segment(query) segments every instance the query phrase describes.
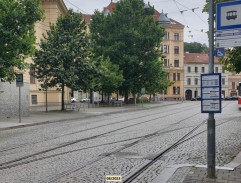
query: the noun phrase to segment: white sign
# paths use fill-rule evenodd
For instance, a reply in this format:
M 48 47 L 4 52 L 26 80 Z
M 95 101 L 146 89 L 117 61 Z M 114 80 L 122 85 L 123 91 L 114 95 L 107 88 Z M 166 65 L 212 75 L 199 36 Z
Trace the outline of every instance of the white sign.
M 205 76 L 202 76 L 202 87 L 208 87 L 213 86 L 213 87 L 217 86 L 218 88 L 219 84 L 219 75 L 209 75 Z
M 241 46 L 241 38 L 237 38 L 235 39 L 228 39 L 220 40 L 216 40 L 216 48 L 224 48 L 237 47 Z
M 217 73 L 213 74 L 201 74 L 201 94 L 202 98 L 201 105 L 201 109 L 202 113 L 221 113 L 221 75 L 220 73 Z
M 221 7 L 221 26 L 229 26 L 236 25 L 241 23 L 241 5 L 233 5 L 229 6 L 225 6 Z
M 220 96 L 219 87 L 215 87 L 211 88 L 202 88 L 202 93 L 203 99 L 204 99 L 219 98 Z
M 220 31 L 216 32 L 216 40 L 225 39 L 233 39 L 240 38 L 241 36 L 241 30 L 229 30 L 227 31 Z
M 217 21 L 216 20 L 217 26 L 217 31 L 221 30 L 240 29 L 241 27 L 241 2 L 240 0 L 238 1 L 230 1 L 221 3 L 217 3 L 216 13 Z
M 220 100 L 204 100 L 202 101 L 203 103 L 202 102 L 203 111 L 220 111 Z

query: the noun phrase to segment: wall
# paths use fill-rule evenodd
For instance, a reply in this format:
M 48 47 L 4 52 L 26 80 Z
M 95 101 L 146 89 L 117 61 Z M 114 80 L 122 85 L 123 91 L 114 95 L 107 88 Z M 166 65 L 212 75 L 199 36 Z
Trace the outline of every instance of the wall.
M 0 91 L 2 91 L 0 94 L 0 118 L 12 117 L 20 115 L 19 114 L 19 88 L 17 87 L 15 82 L 9 83 L 0 82 Z M 21 87 L 21 106 L 22 116 L 28 116 L 29 114 L 29 84 L 25 82 L 23 87 Z

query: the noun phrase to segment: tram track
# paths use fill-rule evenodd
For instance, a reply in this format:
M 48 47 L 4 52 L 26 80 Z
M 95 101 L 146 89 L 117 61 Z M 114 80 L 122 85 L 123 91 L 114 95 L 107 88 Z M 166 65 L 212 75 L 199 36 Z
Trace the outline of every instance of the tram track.
M 24 156 L 20 158 L 19 158 L 9 161 L 2 163 L 0 163 L 0 169 L 1 171 L 4 167 L 2 166 L 14 163 L 28 159 L 35 156 L 39 156 L 39 155 L 43 154 L 59 149 L 72 145 L 82 142 L 95 139 L 118 131 L 135 126 L 146 123 L 153 121 L 154 121 L 160 118 L 160 117 L 159 115 L 158 117 L 147 120 L 137 123 L 125 126 L 121 128 L 119 128 L 103 133 L 89 137 L 85 138 L 78 139 L 70 142 L 65 143 L 55 147 L 47 149 L 46 150 L 31 154 L 31 155 Z M 176 114 L 181 113 L 190 109 L 191 108 L 188 108 L 184 110 L 181 110 L 177 112 L 170 114 L 169 114 L 162 116 L 161 117 L 162 118 L 168 117 L 168 116 Z M 11 166 L 7 166 L 8 169 Z M 143 118 L 143 115 L 142 117 L 139 118 Z M 197 114 L 199 114 L 198 112 Z M 137 119 L 139 119 L 138 117 Z M 181 121 L 183 121 L 182 119 Z
M 28 160 L 27 159 L 35 156 L 42 155 L 48 152 L 52 151 L 65 147 L 75 144 L 79 142 L 90 140 L 110 134 L 117 131 L 138 125 L 149 122 L 155 120 L 161 117 L 159 117 L 153 119 L 138 123 L 130 125 L 104 133 L 94 136 L 77 140 L 72 142 L 67 143 L 60 146 L 43 151 L 17 159 L 0 164 L 0 170 L 1 170 L 18 166 L 41 160 L 46 159 L 46 157 L 39 158 L 38 159 Z M 80 170 L 87 166 L 88 166 L 100 160 L 134 145 L 145 140 L 161 134 L 163 133 L 159 132 L 167 129 L 163 129 L 147 135 L 146 135 L 129 139 L 126 139 L 122 141 L 118 141 L 109 143 L 86 148 L 84 148 L 72 151 L 56 154 L 47 157 L 48 159 L 49 158 L 77 151 L 84 150 L 110 144 L 125 142 L 137 139 L 134 142 L 127 144 L 123 147 L 107 154 L 104 156 L 99 157 L 95 160 L 88 162 L 87 165 L 82 166 L 77 169 L 69 171 L 64 172 L 61 177 L 58 177 L 54 178 L 49 182 L 55 182 L 62 178 Z M 186 134 L 176 142 L 172 145 L 163 151 L 157 156 L 155 157 L 153 161 L 157 161 L 159 159 L 166 153 L 183 143 L 206 131 L 206 130 L 199 133 L 194 136 L 190 137 L 188 137 L 202 125 L 207 121 L 205 120 L 198 125 Z M 139 175 L 151 166 L 154 162 L 152 164 L 148 164 L 144 166 L 136 173 L 124 181 L 125 182 L 130 182 L 135 179 Z M 184 111 L 189 110 L 189 108 L 184 110 L 183 110 L 167 115 L 161 116 L 162 119 L 163 118 L 171 115 L 180 113 Z M 193 114 L 192 116 L 179 121 L 174 124 L 177 124 L 189 118 L 193 117 Z M 170 133 L 172 131 L 166 131 L 166 133 Z M 178 129 L 173 129 L 172 132 L 176 130 L 180 130 Z M 22 160 L 26 160 L 25 162 L 21 162 L 19 161 L 24 161 Z M 195 114 L 195 115 L 200 114 L 200 112 Z M 143 118 L 143 115 L 142 117 L 139 118 Z
M 96 129 L 105 127 L 117 124 L 119 124 L 134 120 L 143 118 L 144 117 L 152 116 L 158 114 L 160 114 L 165 113 L 170 111 L 160 111 L 162 112 L 157 112 L 146 115 L 143 115 L 135 118 L 131 118 L 115 122 L 106 124 L 104 125 L 98 125 L 98 126 L 85 129 L 81 130 L 66 134 L 62 135 L 52 138 L 45 139 L 40 141 L 36 141 L 31 143 L 27 143 L 15 146 L 9 148 L 1 149 L 0 152 L 5 152 L 11 150 L 17 149 L 18 148 L 22 148 L 22 147 L 34 144 L 45 142 L 68 136 L 84 132 L 85 133 L 91 130 L 95 130 Z M 114 117 L 107 120 L 118 118 L 119 116 L 118 117 Z M 100 122 L 100 120 L 97 120 L 93 122 Z M 188 106 L 188 110 L 189 109 L 193 107 Z M 172 110 L 176 110 L 180 108 L 175 108 Z M 104 121 L 107 119 L 102 120 Z M 136 115 L 135 113 L 134 115 Z

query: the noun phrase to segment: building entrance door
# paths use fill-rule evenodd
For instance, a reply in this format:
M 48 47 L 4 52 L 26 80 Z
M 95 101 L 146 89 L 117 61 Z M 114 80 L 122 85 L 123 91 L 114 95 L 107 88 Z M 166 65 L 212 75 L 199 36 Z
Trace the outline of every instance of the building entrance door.
M 192 91 L 191 90 L 187 90 L 185 94 L 186 101 L 187 100 L 191 100 L 192 98 Z

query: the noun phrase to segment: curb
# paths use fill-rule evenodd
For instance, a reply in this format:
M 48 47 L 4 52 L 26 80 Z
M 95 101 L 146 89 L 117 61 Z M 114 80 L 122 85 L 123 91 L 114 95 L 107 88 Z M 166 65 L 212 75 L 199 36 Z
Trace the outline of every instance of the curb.
M 156 106 L 145 108 L 135 108 L 129 109 L 131 108 L 125 108 L 125 110 L 116 111 L 112 112 L 103 113 L 98 115 L 94 114 L 92 114 L 82 117 L 78 117 L 66 119 L 61 119 L 57 120 L 47 121 L 40 122 L 28 124 L 14 126 L 2 128 L 0 128 L 0 131 L 4 131 L 16 129 L 20 128 L 36 126 L 48 124 L 54 123 L 61 122 L 68 120 L 70 121 L 75 120 L 81 119 L 92 118 L 94 117 L 107 115 L 120 113 L 125 112 L 131 112 L 136 111 L 147 110 L 151 109 L 164 107 L 168 105 L 175 105 L 180 103 L 173 103 L 175 104 L 170 104 L 158 106 Z

